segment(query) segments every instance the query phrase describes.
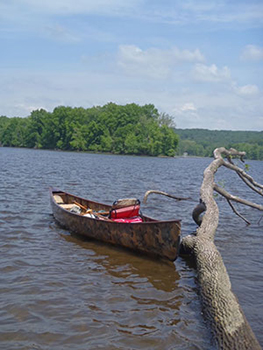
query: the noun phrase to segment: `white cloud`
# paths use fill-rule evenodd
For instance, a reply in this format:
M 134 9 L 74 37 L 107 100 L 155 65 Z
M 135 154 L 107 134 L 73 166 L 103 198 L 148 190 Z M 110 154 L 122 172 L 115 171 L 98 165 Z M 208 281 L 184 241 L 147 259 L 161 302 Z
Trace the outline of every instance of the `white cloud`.
M 229 81 L 231 77 L 230 71 L 228 67 L 224 67 L 220 69 L 214 64 L 210 65 L 210 66 L 202 64 L 201 65 L 200 63 L 195 65 L 193 72 L 193 76 L 195 80 L 199 81 L 210 82 L 220 82 Z
M 189 103 L 185 103 L 184 105 L 180 107 L 180 110 L 184 112 L 185 111 L 197 111 L 197 109 L 194 104 L 195 103 L 190 102 Z
M 247 45 L 243 51 L 242 56 L 241 54 L 241 59 L 245 61 L 258 61 L 263 60 L 263 47 L 261 47 L 254 45 Z
M 172 59 L 176 62 L 204 62 L 205 60 L 204 56 L 203 56 L 199 50 L 200 49 L 193 50 L 195 51 L 184 50 L 180 50 L 176 47 L 172 49 L 170 53 L 172 57 Z
M 71 31 L 64 27 L 58 24 L 54 25 L 46 26 L 46 31 L 53 39 L 66 42 L 70 42 L 75 43 L 73 42 L 78 42 L 81 40 L 79 36 L 78 35 L 74 35 Z
M 96 105 L 103 105 L 111 101 L 120 104 L 124 104 L 133 102 L 141 104 L 152 103 L 162 112 L 172 115 L 178 128 L 192 128 L 196 127 L 213 129 L 252 130 L 263 130 L 262 117 L 263 99 L 257 98 L 252 100 L 244 95 L 238 95 L 234 89 L 222 89 L 215 94 L 213 92 L 197 90 L 190 87 L 186 89 L 176 86 L 164 90 L 163 85 L 158 81 L 152 81 L 149 85 L 149 80 L 138 83 L 138 79 L 128 78 L 116 71 L 104 72 L 95 72 L 93 68 L 87 68 L 86 72 L 67 71 L 66 73 L 58 70 L 56 72 L 44 71 L 33 74 L 32 71 L 18 70 L 10 72 L 0 70 L 3 81 L 2 90 L 0 86 L 1 102 L 1 115 L 14 116 L 28 116 L 33 109 L 43 108 L 51 112 L 57 105 L 62 105 L 76 107 L 80 106 L 87 108 Z
M 46 109 L 46 106 L 44 106 L 40 104 L 30 105 L 23 103 L 19 103 L 14 106 L 14 110 L 17 110 L 25 112 L 22 114 L 26 113 L 26 115 L 28 115 L 33 111 L 39 109 Z
M 169 68 L 169 57 L 168 57 L 161 53 L 161 51 L 156 49 L 152 49 L 147 51 L 144 51 L 137 47 L 133 45 L 123 45 L 119 47 L 118 60 L 118 65 L 127 73 L 131 75 L 142 76 L 146 76 L 159 79 L 166 77 L 169 73 L 170 69 Z
M 179 128 L 183 126 L 183 127 L 187 128 L 188 127 L 193 128 L 191 127 L 196 127 L 200 126 L 201 120 L 199 113 L 198 115 L 198 110 L 196 106 L 195 106 L 193 102 L 186 102 L 182 104 L 176 104 L 178 105 L 172 107 L 171 112 L 169 111 L 174 117 L 175 123 Z M 184 97 L 180 96 L 179 99 L 184 99 Z
M 17 20 L 25 17 L 30 20 L 35 15 L 39 16 L 54 15 L 62 16 L 83 15 L 91 14 L 134 19 L 138 19 L 145 22 L 158 23 L 185 24 L 208 23 L 220 26 L 248 25 L 253 27 L 262 25 L 263 15 L 263 7 L 262 3 L 252 0 L 246 3 L 229 3 L 225 1 L 218 0 L 212 1 L 196 1 L 192 0 L 184 1 L 179 0 L 169 1 L 166 0 L 161 2 L 155 1 L 149 5 L 149 2 L 144 0 L 129 0 L 127 1 L 119 0 L 47 0 L 43 1 L 39 0 L 17 0 L 13 1 L 0 1 L 0 18 L 4 21 L 7 19 Z
M 263 19 L 262 12 L 263 9 L 262 4 L 256 4 L 252 2 L 242 3 L 237 4 L 232 2 L 232 4 L 222 1 L 218 1 L 216 6 L 207 9 L 207 11 L 198 12 L 196 13 L 198 17 L 199 21 L 212 22 L 220 24 L 227 24 L 233 26 L 236 24 L 251 25 L 255 26 L 257 23 L 260 25 Z
M 130 0 L 128 1 L 118 0 L 47 0 L 43 1 L 39 0 L 28 0 L 2 1 L 0 0 L 0 15 L 1 31 L 17 33 L 26 32 L 38 32 L 52 23 L 50 28 L 54 27 L 54 22 L 64 21 L 66 19 L 78 16 L 89 15 L 113 17 L 122 18 L 126 17 L 133 18 L 135 13 L 140 12 L 140 5 L 144 0 Z M 80 32 L 77 36 L 81 36 L 85 33 Z M 101 21 L 97 26 L 103 27 Z
M 149 11 L 148 18 L 144 16 L 146 20 L 152 20 L 159 21 L 160 23 L 183 24 L 212 24 L 214 29 L 217 27 L 230 27 L 239 28 L 240 24 L 244 26 L 252 26 L 254 27 L 262 25 L 263 15 L 263 8 L 262 1 L 257 1 L 239 2 L 237 7 L 236 2 L 230 2 L 218 0 L 210 0 L 212 1 L 202 0 L 198 1 L 194 0 L 187 0 L 183 1 L 179 0 L 174 0 L 172 1 L 163 1 L 155 4 L 150 8 L 155 10 L 153 11 Z M 141 16 L 145 15 L 143 12 Z
M 122 45 L 119 47 L 118 58 L 118 63 L 121 68 L 127 73 L 142 76 L 147 76 L 153 78 L 167 78 L 176 64 L 182 63 L 193 62 L 203 62 L 205 59 L 201 52 L 197 49 L 193 51 L 185 50 L 180 50 L 176 47 L 169 50 L 163 50 L 155 48 L 151 48 L 146 50 L 143 50 L 138 47 L 134 45 Z
M 235 87 L 235 90 L 238 95 L 245 96 L 253 96 L 258 95 L 259 91 L 259 89 L 257 85 L 248 84 L 248 85 L 237 87 Z

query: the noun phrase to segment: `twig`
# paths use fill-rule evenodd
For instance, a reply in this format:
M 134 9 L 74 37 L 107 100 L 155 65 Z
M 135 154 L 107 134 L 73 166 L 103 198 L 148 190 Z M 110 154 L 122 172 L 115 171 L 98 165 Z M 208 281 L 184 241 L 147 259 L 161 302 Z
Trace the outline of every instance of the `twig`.
M 227 158 L 229 162 L 233 167 L 230 168 L 229 165 L 224 165 L 227 167 L 235 171 L 240 178 L 241 178 L 244 183 L 254 191 L 263 196 L 263 186 L 254 181 L 254 179 L 243 170 L 235 165 L 230 157 Z M 260 189 L 260 190 L 258 189 L 259 187 Z
M 238 212 L 229 199 L 227 199 L 227 201 L 230 206 L 235 214 L 245 221 L 248 225 L 252 224 L 244 217 Z
M 216 192 L 220 194 L 227 199 L 233 201 L 240 203 L 259 210 L 262 211 L 263 211 L 263 206 L 249 201 L 243 199 L 233 195 L 227 192 L 227 191 L 220 187 L 216 184 L 215 183 L 213 187 Z
M 188 200 L 192 198 L 188 197 L 178 197 L 167 193 L 162 191 L 154 190 L 150 190 L 146 192 L 143 199 L 143 203 L 146 204 L 147 199 L 150 194 L 153 193 L 163 195 L 174 199 L 178 201 L 184 200 Z

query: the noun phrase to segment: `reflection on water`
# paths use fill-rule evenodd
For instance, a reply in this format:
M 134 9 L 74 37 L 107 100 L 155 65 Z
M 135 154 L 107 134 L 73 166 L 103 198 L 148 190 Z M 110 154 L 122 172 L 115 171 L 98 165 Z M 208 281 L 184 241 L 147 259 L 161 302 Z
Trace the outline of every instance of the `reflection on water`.
M 157 290 L 162 290 L 165 292 L 172 292 L 178 288 L 179 274 L 176 270 L 175 264 L 171 262 L 159 259 L 155 260 L 154 258 L 149 257 L 118 247 L 91 240 L 88 240 L 77 235 L 69 234 L 60 234 L 69 242 L 75 243 L 84 249 L 92 250 L 97 258 L 97 260 L 107 271 L 110 274 L 118 280 L 117 284 L 129 284 L 133 285 L 135 277 L 148 282 Z
M 183 235 L 193 231 L 195 226 L 191 219 L 191 212 L 198 199 L 203 170 L 210 159 L 165 159 L 132 157 L 0 148 L 0 237 L 1 241 L 0 280 L 0 348 L 4 350 L 61 349 L 65 350 L 110 349 L 211 349 L 210 334 L 203 319 L 195 278 L 195 269 L 180 257 L 173 263 L 151 259 L 126 250 L 76 236 L 61 228 L 54 221 L 49 203 L 48 187 L 52 186 L 109 204 L 119 198 L 133 196 L 142 199 L 145 192 L 150 189 L 158 189 L 180 196 L 191 196 L 193 201 L 179 203 L 167 198 L 152 195 L 142 209 L 144 213 L 157 218 L 181 218 Z M 217 243 L 229 270 L 233 287 L 259 340 L 263 344 L 261 332 L 263 319 L 262 315 L 263 267 L 261 248 L 263 239 L 258 226 L 246 227 L 230 213 L 226 206 L 220 203 L 220 225 L 217 237 Z M 254 162 L 260 169 L 256 172 L 262 174 L 262 162 Z M 247 215 L 257 215 L 248 210 Z

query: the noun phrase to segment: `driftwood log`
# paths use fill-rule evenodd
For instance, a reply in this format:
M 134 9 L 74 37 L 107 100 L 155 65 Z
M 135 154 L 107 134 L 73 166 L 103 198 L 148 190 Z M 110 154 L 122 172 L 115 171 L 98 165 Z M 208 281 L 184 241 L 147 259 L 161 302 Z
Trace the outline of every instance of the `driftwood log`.
M 182 239 L 181 248 L 184 253 L 191 253 L 195 259 L 204 314 L 211 327 L 215 344 L 218 349 L 241 350 L 245 349 L 256 350 L 261 348 L 242 310 L 236 297 L 232 291 L 230 279 L 222 258 L 214 243 L 214 239 L 218 224 L 219 216 L 219 212 L 218 207 L 214 198 L 214 191 L 223 195 L 231 206 L 235 213 L 244 219 L 233 206 L 232 201 L 238 202 L 250 206 L 259 210 L 263 210 L 263 206 L 247 201 L 232 195 L 214 183 L 215 174 L 220 167 L 224 166 L 231 170 L 235 171 L 248 186 L 259 194 L 263 196 L 263 186 L 255 182 L 253 178 L 240 168 L 233 163 L 232 158 L 238 156 L 242 160 L 246 152 L 239 152 L 233 149 L 218 148 L 214 152 L 214 159 L 204 172 L 203 181 L 200 192 L 201 201 L 204 205 L 205 213 L 195 235 L 191 235 L 187 236 Z

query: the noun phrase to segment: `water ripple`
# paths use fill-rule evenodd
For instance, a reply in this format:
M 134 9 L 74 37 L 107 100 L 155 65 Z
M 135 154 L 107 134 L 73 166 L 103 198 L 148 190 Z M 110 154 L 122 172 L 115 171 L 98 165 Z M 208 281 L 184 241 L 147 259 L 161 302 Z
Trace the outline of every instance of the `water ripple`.
M 49 205 L 48 186 L 53 185 L 83 196 L 110 203 L 125 196 L 135 196 L 142 199 L 145 190 L 158 189 L 182 196 L 189 195 L 198 201 L 203 169 L 209 163 L 210 159 L 166 159 L 97 155 L 88 154 L 0 148 L 1 165 L 0 180 L 0 193 L 2 200 L 0 204 L 1 275 L 0 288 L 0 350 L 34 350 L 139 349 L 198 349 L 211 350 L 210 334 L 203 319 L 197 287 L 195 283 L 195 271 L 191 264 L 180 258 L 173 264 L 147 258 L 122 249 L 76 236 L 61 228 L 54 222 Z M 233 287 L 253 328 L 261 342 L 262 314 L 263 266 L 261 250 L 262 242 L 259 226 L 243 227 L 222 204 L 220 220 L 228 222 L 228 227 L 220 223 L 217 242 L 230 273 Z M 183 235 L 196 229 L 190 218 L 194 202 L 180 203 L 153 195 L 148 198 L 148 204 L 142 206 L 143 213 L 165 219 L 179 217 L 183 219 Z M 254 253 L 247 259 L 248 251 Z

